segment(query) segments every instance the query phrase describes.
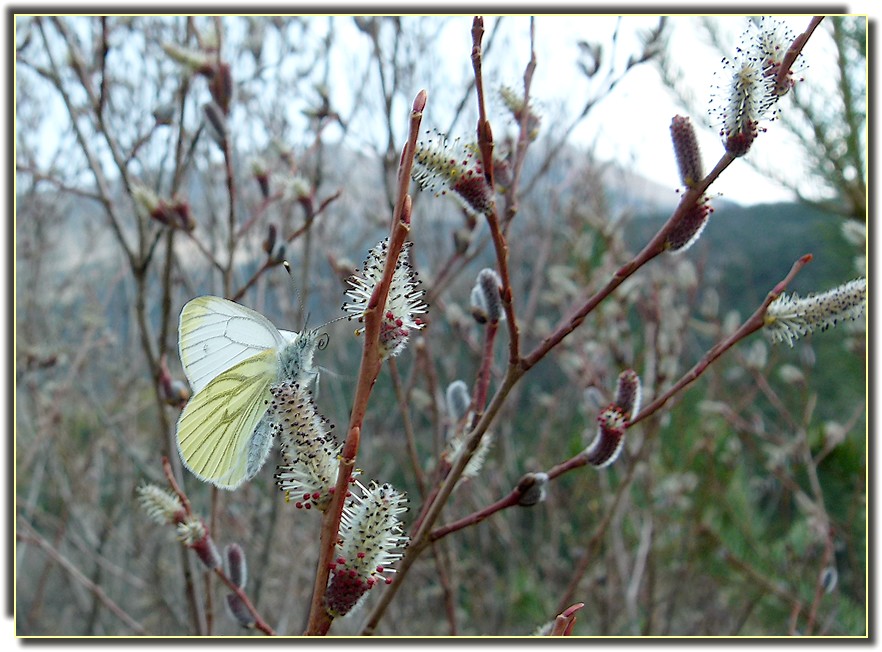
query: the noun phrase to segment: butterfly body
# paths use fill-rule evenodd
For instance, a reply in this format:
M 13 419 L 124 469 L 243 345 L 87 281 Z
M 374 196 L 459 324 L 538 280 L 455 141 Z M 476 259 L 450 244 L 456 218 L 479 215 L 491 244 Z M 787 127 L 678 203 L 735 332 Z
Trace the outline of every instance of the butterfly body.
M 221 488 L 234 489 L 257 473 L 268 456 L 272 442 L 271 428 L 265 416 L 273 385 L 285 381 L 308 383 L 317 381 L 318 372 L 313 365 L 313 356 L 321 341 L 316 330 L 300 333 L 279 330 L 261 314 L 233 302 L 218 297 L 206 296 L 194 299 L 183 307 L 179 324 L 179 352 L 185 373 L 194 393 L 179 417 L 176 438 L 181 460 L 194 475 Z

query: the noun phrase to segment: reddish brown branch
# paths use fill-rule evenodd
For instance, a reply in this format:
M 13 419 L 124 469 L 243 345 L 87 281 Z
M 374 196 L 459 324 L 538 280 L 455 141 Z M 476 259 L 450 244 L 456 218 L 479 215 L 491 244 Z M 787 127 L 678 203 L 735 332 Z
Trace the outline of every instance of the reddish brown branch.
M 163 455 L 162 460 L 163 471 L 170 486 L 181 502 L 183 506 L 185 514 L 189 516 L 192 515 L 191 505 L 187 496 L 176 481 L 169 459 Z
M 259 630 L 269 636 L 276 636 L 277 634 L 269 624 L 264 621 L 241 587 L 240 587 L 228 577 L 223 568 L 215 568 L 214 572 L 217 576 L 231 591 L 237 595 L 254 619 L 254 628 Z
M 324 515 L 322 524 L 319 559 L 306 631 L 306 635 L 325 635 L 328 631 L 333 620 L 324 607 L 324 598 L 330 573 L 330 565 L 333 560 L 345 498 L 355 464 L 360 442 L 361 430 L 370 395 L 382 365 L 382 357 L 379 342 L 384 309 L 398 258 L 410 229 L 411 213 L 411 200 L 408 190 L 422 115 L 427 99 L 427 91 L 420 91 L 414 102 L 410 120 L 409 138 L 402 152 L 398 173 L 398 197 L 393 213 L 391 231 L 383 275 L 373 291 L 363 316 L 364 330 L 364 342 L 360 367 L 346 441 L 343 446 L 335 491 Z
M 497 263 L 501 284 L 500 294 L 506 315 L 509 333 L 509 366 L 517 365 L 520 358 L 519 332 L 513 304 L 513 296 L 508 261 L 508 246 L 501 227 L 495 199 L 491 208 L 485 215 L 488 224 L 497 258 Z M 478 108 L 477 138 L 486 182 L 491 193 L 495 193 L 493 151 L 494 147 L 492 130 L 486 115 L 482 69 L 482 54 L 481 43 L 484 31 L 482 18 L 478 16 L 473 20 L 472 34 L 473 40 L 472 59 Z
M 825 16 L 813 16 L 806 30 L 806 31 L 796 37 L 788 49 L 777 72 L 776 81 L 776 85 L 778 89 L 785 89 L 789 90 L 790 85 L 789 76 L 793 65 L 814 31 L 820 24 Z
M 521 494 L 517 487 L 506 496 L 492 504 L 463 518 L 431 531 L 428 536 L 430 541 L 435 541 L 451 533 L 472 525 L 479 523 L 499 511 L 518 504 Z
M 726 152 L 711 172 L 699 184 L 685 192 L 678 206 L 666 223 L 635 258 L 624 265 L 611 277 L 607 284 L 564 319 L 534 350 L 523 359 L 522 364 L 525 370 L 531 368 L 566 337 L 582 324 L 588 315 L 623 282 L 649 261 L 665 251 L 665 243 L 669 234 L 686 213 L 699 201 L 707 189 L 735 159 Z
M 643 408 L 629 423 L 629 427 L 648 417 L 659 409 L 673 396 L 695 380 L 718 358 L 735 344 L 749 335 L 763 327 L 763 320 L 768 306 L 781 294 L 796 275 L 813 257 L 808 253 L 795 262 L 787 276 L 774 287 L 760 306 L 736 331 L 713 347 L 685 374 L 670 388 L 653 402 Z
M 571 606 L 566 609 L 556 617 L 549 636 L 571 636 L 575 623 L 575 614 L 584 607 L 584 603 L 579 602 Z
M 487 400 L 493 357 L 494 344 L 498 330 L 498 323 L 494 322 L 488 322 L 485 329 L 485 338 L 480 368 L 478 373 L 473 402 L 475 413 L 475 417 L 474 422 L 476 423 L 483 411 Z

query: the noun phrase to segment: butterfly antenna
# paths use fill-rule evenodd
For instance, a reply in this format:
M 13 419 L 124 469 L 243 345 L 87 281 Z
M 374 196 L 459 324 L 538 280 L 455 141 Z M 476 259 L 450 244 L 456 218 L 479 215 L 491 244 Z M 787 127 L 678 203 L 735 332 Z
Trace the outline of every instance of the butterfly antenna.
M 300 316 L 302 323 L 297 325 L 301 332 L 305 330 L 305 326 L 309 318 L 308 313 L 305 318 L 303 317 L 305 308 L 302 301 L 302 295 L 298 288 L 294 278 L 291 266 L 287 260 L 283 260 L 282 264 L 291 279 L 297 301 L 298 309 L 298 316 Z
M 287 260 L 283 260 L 282 264 L 290 277 L 294 286 L 294 290 L 298 300 L 299 308 L 298 315 L 304 315 L 303 323 L 298 325 L 301 332 L 306 331 L 306 326 L 309 322 L 310 318 L 310 313 L 305 313 L 305 307 L 302 303 L 302 296 L 294 280 L 293 272 L 289 263 Z M 318 327 L 320 329 L 343 319 L 347 319 L 347 315 L 343 315 L 332 320 Z

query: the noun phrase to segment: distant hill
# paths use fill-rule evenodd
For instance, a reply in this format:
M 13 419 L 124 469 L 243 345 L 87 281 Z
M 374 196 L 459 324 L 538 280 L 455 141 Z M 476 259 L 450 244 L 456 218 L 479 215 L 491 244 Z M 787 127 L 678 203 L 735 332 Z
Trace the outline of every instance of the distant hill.
M 815 260 L 797 277 L 792 289 L 803 292 L 820 290 L 853 278 L 852 259 L 855 254 L 839 233 L 841 218 L 798 204 L 782 204 L 743 206 L 717 199 L 712 202 L 715 210 L 701 239 L 685 256 L 705 263 L 710 283 L 722 282 L 721 299 L 730 299 L 735 307 L 755 306 L 770 287 L 784 276 L 792 263 L 804 253 L 816 253 Z M 338 146 L 331 146 L 325 159 L 343 162 L 329 167 L 319 197 L 324 197 L 341 188 L 343 193 L 317 227 L 332 236 L 335 248 L 359 262 L 366 232 L 376 232 L 381 238 L 388 220 L 379 162 Z M 598 174 L 604 185 L 605 200 L 611 214 L 628 213 L 627 240 L 633 250 L 637 250 L 668 217 L 680 198 L 675 189 L 664 187 L 613 164 L 597 162 Z M 57 270 L 79 266 L 86 251 L 93 269 L 120 264 L 118 249 L 99 203 L 69 194 L 55 237 L 67 243 L 54 263 Z M 438 242 L 448 242 L 451 225 L 462 221 L 452 202 L 436 201 L 415 191 L 415 215 L 419 215 L 420 229 L 437 232 Z M 221 182 L 209 173 L 194 171 L 187 180 L 187 193 L 198 230 L 210 228 L 210 222 L 225 220 L 205 212 L 219 208 L 206 199 L 210 186 Z M 575 164 L 583 165 L 588 154 L 574 147 L 560 151 L 542 184 L 553 188 Z M 256 185 L 243 163 L 241 175 L 240 220 L 258 203 Z M 248 251 L 260 256 L 259 245 L 264 233 L 253 232 L 254 246 L 242 251 L 243 263 L 250 268 L 260 263 Z M 291 224 L 297 227 L 302 219 L 301 211 L 292 206 Z M 200 255 L 185 256 L 181 266 L 204 262 Z M 123 225 L 131 245 L 135 240 L 131 219 Z M 116 189 L 122 210 L 135 209 Z M 528 160 L 524 178 L 529 179 L 534 161 Z M 191 246 L 183 235 L 178 241 L 179 248 Z M 278 210 L 267 213 L 274 222 L 279 219 Z
M 820 291 L 854 278 L 853 260 L 855 252 L 840 233 L 842 218 L 802 204 L 788 203 L 741 206 L 730 204 L 719 205 L 714 201 L 715 209 L 701 238 L 685 255 L 704 264 L 712 282 L 719 278 L 720 299 L 730 301 L 732 306 L 741 309 L 757 305 L 774 285 L 785 276 L 793 263 L 804 254 L 810 253 L 815 256 L 794 281 L 790 289 L 802 293 Z M 632 222 L 629 231 L 629 243 L 635 248 L 647 240 L 671 214 L 655 212 L 652 216 Z

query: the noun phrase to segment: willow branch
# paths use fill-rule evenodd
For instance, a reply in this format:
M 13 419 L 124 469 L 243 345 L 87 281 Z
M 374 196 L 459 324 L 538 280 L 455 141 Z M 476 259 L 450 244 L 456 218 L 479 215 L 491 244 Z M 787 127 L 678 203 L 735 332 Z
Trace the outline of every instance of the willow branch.
M 411 114 L 409 137 L 402 154 L 398 172 L 398 198 L 393 212 L 387 257 L 382 277 L 373 291 L 363 315 L 364 331 L 364 344 L 351 417 L 346 440 L 343 445 L 335 490 L 323 518 L 320 542 L 320 553 L 306 631 L 306 635 L 325 635 L 333 621 L 323 605 L 336 545 L 345 498 L 355 464 L 360 442 L 361 431 L 369 397 L 378 376 L 382 362 L 380 337 L 383 315 L 398 258 L 410 229 L 411 198 L 408 191 L 421 120 L 427 99 L 426 91 L 420 91 L 415 100 Z

